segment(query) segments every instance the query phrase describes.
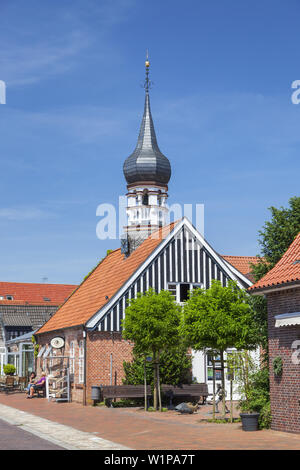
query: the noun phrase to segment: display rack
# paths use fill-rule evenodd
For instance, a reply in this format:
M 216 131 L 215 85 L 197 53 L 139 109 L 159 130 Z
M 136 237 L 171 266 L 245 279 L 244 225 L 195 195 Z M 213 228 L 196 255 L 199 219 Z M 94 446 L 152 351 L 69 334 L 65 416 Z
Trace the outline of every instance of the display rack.
M 46 396 L 48 401 L 53 400 L 58 401 L 64 401 L 71 402 L 71 386 L 69 362 L 69 357 L 63 356 L 49 356 L 46 358 L 47 366 L 48 371 L 49 369 L 49 374 L 47 374 L 46 383 Z

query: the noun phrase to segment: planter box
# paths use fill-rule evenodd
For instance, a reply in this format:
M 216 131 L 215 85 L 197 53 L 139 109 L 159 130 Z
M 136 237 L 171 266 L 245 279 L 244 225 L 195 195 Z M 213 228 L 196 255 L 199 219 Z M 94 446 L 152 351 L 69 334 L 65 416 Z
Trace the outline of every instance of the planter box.
M 258 425 L 259 413 L 240 413 L 240 415 L 242 422 L 242 429 L 245 431 L 257 431 L 258 429 Z

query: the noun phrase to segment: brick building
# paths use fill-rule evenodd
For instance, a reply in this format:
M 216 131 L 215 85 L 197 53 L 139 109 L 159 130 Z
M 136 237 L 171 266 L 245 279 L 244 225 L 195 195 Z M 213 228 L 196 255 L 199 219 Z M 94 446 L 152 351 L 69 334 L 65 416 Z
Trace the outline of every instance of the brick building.
M 267 299 L 268 315 L 270 385 L 272 422 L 272 429 L 276 430 L 300 433 L 300 312 L 300 232 L 289 248 L 278 263 L 260 280 L 248 289 L 253 295 L 265 295 Z M 274 372 L 274 358 L 281 358 L 282 364 L 282 373 L 277 376 Z
M 0 376 L 3 371 L 3 364 L 10 363 L 15 365 L 18 373 L 22 374 L 28 372 L 33 366 L 33 357 L 31 337 L 31 332 L 36 330 L 42 326 L 54 313 L 57 309 L 68 297 L 77 286 L 71 285 L 26 283 L 0 282 Z M 18 339 L 22 337 L 23 341 Z
M 72 400 L 84 403 L 89 402 L 93 385 L 108 384 L 121 384 L 124 376 L 123 361 L 130 361 L 132 357 L 132 344 L 122 338 L 122 329 L 121 322 L 124 317 L 127 301 L 152 287 L 158 292 L 162 289 L 168 289 L 179 303 L 185 302 L 189 290 L 199 286 L 209 288 L 212 279 L 219 279 L 225 286 L 229 279 L 235 280 L 241 288 L 250 287 L 251 281 L 212 249 L 197 230 L 185 218 L 175 223 L 165 226 L 152 234 L 137 247 L 129 256 L 125 256 L 119 248 L 104 258 L 69 298 L 36 334 L 41 350 L 39 361 L 40 368 L 51 374 L 48 358 L 63 356 L 69 358 L 72 378 Z M 208 358 L 205 354 L 196 352 L 193 361 L 193 375 L 200 381 L 207 381 L 211 388 Z M 63 338 L 63 346 L 59 348 L 51 347 L 51 341 L 57 337 Z

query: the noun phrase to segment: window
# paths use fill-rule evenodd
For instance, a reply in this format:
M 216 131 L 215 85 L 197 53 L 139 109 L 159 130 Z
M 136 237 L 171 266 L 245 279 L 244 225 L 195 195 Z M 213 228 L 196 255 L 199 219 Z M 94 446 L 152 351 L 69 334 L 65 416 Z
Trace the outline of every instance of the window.
M 11 295 L 6 295 L 6 300 L 14 300 L 13 296 Z
M 171 283 L 167 286 L 169 291 L 177 302 L 182 303 L 189 299 L 189 292 L 196 288 L 203 287 L 199 284 L 185 283 Z
M 222 378 L 221 374 L 222 372 L 221 368 L 220 357 L 218 356 L 213 357 L 213 355 L 209 353 L 208 353 L 206 357 L 207 359 L 207 380 L 212 381 L 213 379 L 213 358 L 215 361 L 215 380 L 221 380 Z
M 190 284 L 186 284 L 182 283 L 180 285 L 180 302 L 185 302 L 189 297 L 190 288 Z
M 19 336 L 23 335 L 33 330 L 32 329 L 31 327 L 21 326 L 6 326 L 6 339 L 9 340 L 14 339 Z
M 69 355 L 70 361 L 70 374 L 74 374 L 75 370 L 75 343 L 76 342 L 72 341 L 70 343 Z
M 51 299 L 47 297 L 44 297 L 43 300 L 46 301 L 51 301 Z
M 78 363 L 79 365 L 79 371 L 78 382 L 80 383 L 84 383 L 84 341 L 82 340 L 80 341 L 79 342 L 79 359 Z
M 148 205 L 149 203 L 149 199 L 148 194 L 146 191 L 143 195 L 143 196 L 142 204 L 144 205 Z
M 168 289 L 171 294 L 174 298 L 175 302 L 177 299 L 177 285 L 175 284 L 169 284 Z

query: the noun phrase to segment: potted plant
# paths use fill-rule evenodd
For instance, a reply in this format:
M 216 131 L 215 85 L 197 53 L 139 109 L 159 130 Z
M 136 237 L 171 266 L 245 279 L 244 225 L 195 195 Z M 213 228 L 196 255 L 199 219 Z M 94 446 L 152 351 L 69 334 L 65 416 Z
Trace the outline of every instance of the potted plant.
M 11 376 L 15 374 L 16 370 L 15 366 L 11 364 L 5 364 L 7 365 L 3 365 L 3 370 L 5 374 L 6 375 L 7 375 Z
M 254 386 L 253 388 L 252 378 L 256 368 L 253 360 L 247 351 L 238 352 L 238 358 L 237 377 L 239 385 L 239 391 L 241 395 L 238 406 L 241 411 L 240 415 L 242 423 L 242 429 L 245 431 L 255 431 L 259 429 L 259 419 L 260 413 L 257 411 L 260 409 L 259 398 L 256 393 Z
M 257 431 L 259 428 L 259 421 L 260 413 L 254 410 L 254 408 L 251 404 L 251 403 L 246 400 L 242 401 L 241 399 L 239 406 L 242 412 L 240 414 L 241 419 L 242 423 L 242 429 L 245 431 Z

